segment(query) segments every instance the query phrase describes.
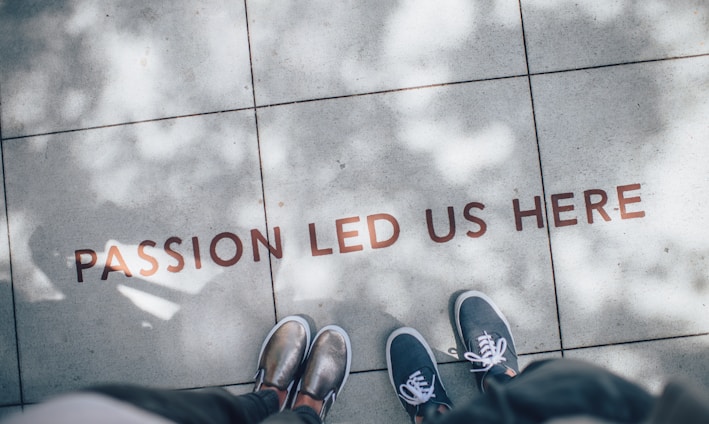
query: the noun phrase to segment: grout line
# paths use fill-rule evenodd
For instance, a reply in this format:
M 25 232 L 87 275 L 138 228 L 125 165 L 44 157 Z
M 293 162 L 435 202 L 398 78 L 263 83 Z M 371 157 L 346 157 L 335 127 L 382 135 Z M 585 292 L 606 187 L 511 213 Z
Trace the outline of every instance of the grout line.
M 555 271 L 554 258 L 551 235 L 551 223 L 549 219 L 549 215 L 543 169 L 536 115 L 534 98 L 531 77 L 529 70 L 529 61 L 527 44 L 521 0 L 518 0 L 520 14 L 521 28 L 525 57 L 525 61 L 527 72 L 527 79 L 532 111 L 532 118 L 537 149 L 539 167 L 542 186 L 542 195 L 543 197 L 549 253 L 550 257 L 551 273 L 554 291 L 554 295 L 559 343 L 561 355 L 564 356 L 564 347 L 559 304 L 559 299 Z
M 612 63 L 608 64 L 587 66 L 583 67 L 563 69 L 548 71 L 533 72 L 528 75 L 534 76 L 572 72 L 590 70 L 624 66 L 649 63 L 661 62 L 675 60 L 689 59 L 701 57 L 709 57 L 709 53 L 702 53 L 704 54 L 699 54 L 680 56 L 675 56 L 662 58 L 646 59 L 633 61 Z M 525 52 L 526 50 L 526 41 L 525 43 Z
M 82 128 L 63 130 L 51 131 L 49 132 L 15 136 L 5 138 L 4 140 L 13 140 L 44 136 L 56 135 L 68 133 L 87 131 L 91 130 L 104 129 L 116 127 L 133 125 L 147 123 L 194 117 L 242 111 L 255 109 L 252 107 L 243 107 L 239 108 L 222 110 L 173 116 L 156 118 L 118 123 L 94 126 Z
M 456 81 L 415 86 L 381 90 L 376 91 L 341 95 L 317 98 L 299 100 L 282 102 L 256 106 L 258 108 L 265 108 L 291 105 L 314 102 L 366 96 L 393 93 L 416 90 L 429 88 L 433 88 L 450 86 L 481 82 L 494 81 L 526 77 L 526 74 L 520 74 L 518 75 L 510 75 L 497 77 L 493 77 Z
M 267 209 L 262 157 L 260 135 L 258 117 L 258 108 L 255 107 L 256 103 L 254 76 L 251 43 L 247 4 L 247 0 L 243 0 L 245 16 L 248 48 L 252 89 L 252 96 L 254 107 L 253 109 L 256 134 L 260 178 L 261 186 L 261 191 L 263 203 L 263 209 L 266 232 L 266 240 L 269 247 L 271 243 Z M 275 283 L 273 273 L 273 266 L 272 255 L 269 248 L 268 256 L 269 272 L 270 277 L 274 317 L 274 324 L 278 322 L 277 301 L 275 291 Z
M 52 135 L 123 126 L 185 118 L 266 108 L 314 102 L 391 93 L 422 89 L 491 81 L 495 81 L 518 78 L 527 78 L 534 76 L 550 75 L 571 72 L 624 66 L 638 64 L 697 58 L 702 57 L 709 57 L 709 53 L 701 54 L 641 60 L 583 67 L 537 72 L 530 72 L 527 59 L 527 73 L 495 77 L 483 78 L 448 82 L 367 92 L 325 97 L 256 105 L 255 96 L 255 87 L 253 83 L 253 69 L 251 69 L 253 102 L 254 106 L 188 114 L 111 124 L 93 126 L 89 127 L 55 131 L 7 137 L 3 140 L 13 140 Z M 249 39 L 249 53 L 251 56 L 251 48 Z M 527 56 L 525 40 L 525 58 Z M 247 36 L 249 30 L 247 22 Z
M 709 332 L 703 332 L 694 334 L 646 339 L 622 342 L 582 346 L 569 348 L 564 349 L 568 351 L 577 351 L 594 348 L 629 345 L 652 342 L 656 342 L 691 338 L 709 336 Z M 216 387 L 239 386 L 253 385 L 253 381 L 246 381 L 217 386 L 198 386 L 176 389 L 179 391 L 185 391 L 205 389 Z M 375 368 L 363 370 L 351 371 L 349 375 L 363 374 L 388 371 L 388 368 Z M 563 352 L 559 349 L 525 353 L 518 354 L 518 357 L 530 356 L 543 354 L 556 353 L 561 353 Z M 0 405 L 0 407 L 27 406 L 34 404 L 34 402 L 22 403 L 20 404 L 13 403 Z M 457 360 L 448 362 L 437 362 L 438 365 L 460 364 L 468 362 L 467 360 Z
M 431 84 L 374 91 L 317 98 L 290 101 L 273 103 L 254 106 L 258 109 L 298 104 L 305 103 L 323 101 L 383 94 L 430 88 L 442 87 L 480 82 L 495 81 L 519 78 L 527 78 L 531 76 L 535 76 L 579 71 L 646 63 L 658 62 L 709 56 L 709 53 L 685 56 L 680 56 L 664 58 L 643 60 L 592 66 L 540 72 L 530 73 L 529 68 L 527 54 L 526 42 L 523 29 L 523 36 L 525 48 L 525 56 L 527 67 L 527 72 L 523 74 L 517 74 L 495 77 L 491 77 Z
M 14 281 L 12 261 L 12 252 L 10 240 L 9 215 L 7 194 L 5 165 L 4 144 L 4 140 L 2 137 L 2 111 L 1 90 L 0 92 L 0 155 L 1 161 L 0 166 L 2 170 L 2 177 L 3 197 L 5 204 L 5 223 L 7 238 L 6 242 L 8 250 L 8 263 L 10 282 L 11 299 L 12 303 L 13 319 L 14 332 L 16 348 L 17 369 L 18 381 L 18 388 L 20 399 L 20 403 L 24 405 L 24 392 L 22 382 L 21 359 L 17 320 L 17 310 Z
M 5 140 L 13 140 L 85 131 L 109 128 L 162 121 L 185 118 L 243 111 L 290 105 L 355 97 L 360 97 L 374 95 L 422 89 L 464 84 L 477 82 L 492 81 L 525 77 L 525 74 L 496 77 L 441 83 L 376 91 L 317 98 L 299 100 L 274 103 L 256 106 L 255 89 L 253 71 L 252 65 L 251 70 L 253 106 L 181 115 L 110 124 L 65 130 L 61 130 L 7 137 Z M 251 62 L 251 52 L 249 28 L 247 22 L 247 38 L 249 38 L 249 56 Z
M 570 351 L 575 351 L 587 349 L 596 348 L 616 346 L 621 346 L 637 344 L 649 342 L 667 341 L 671 340 L 686 339 L 696 337 L 700 337 L 709 336 L 709 332 L 698 333 L 685 335 L 673 336 L 662 337 L 647 339 L 636 340 L 621 342 L 590 345 L 579 346 L 575 347 L 568 347 L 563 350 Z
M 587 349 L 616 346 L 623 346 L 643 343 L 647 343 L 683 339 L 687 339 L 697 337 L 709 336 L 709 332 L 702 333 L 699 333 L 686 335 L 663 337 L 630 341 L 622 342 L 601 344 L 582 346 L 569 348 L 538 351 L 518 354 L 518 357 L 532 356 L 537 355 L 555 353 L 561 353 L 563 357 L 563 350 L 570 351 L 577 351 Z M 363 374 L 377 372 L 388 371 L 388 368 L 375 368 L 365 370 L 351 371 L 350 374 Z M 467 360 L 454 360 L 456 361 L 444 362 L 437 361 L 437 365 L 460 364 L 468 362 Z

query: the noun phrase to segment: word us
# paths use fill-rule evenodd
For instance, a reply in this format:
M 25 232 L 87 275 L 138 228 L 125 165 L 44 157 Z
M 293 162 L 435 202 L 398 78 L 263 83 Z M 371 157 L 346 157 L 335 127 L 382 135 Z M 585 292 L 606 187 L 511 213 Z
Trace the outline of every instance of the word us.
M 150 277 L 162 269 L 170 273 L 179 273 L 188 267 L 199 271 L 206 259 L 220 267 L 230 267 L 237 264 L 244 255 L 245 243 L 239 235 L 229 232 L 223 232 L 216 235 L 206 244 L 196 236 L 187 241 L 175 236 L 167 238 L 161 245 L 152 240 L 144 240 L 136 246 L 126 246 L 110 245 L 101 257 L 101 280 L 106 280 L 111 272 L 119 272 L 130 278 L 137 272 L 140 276 Z M 349 253 L 365 250 L 362 240 L 368 240 L 368 248 L 381 249 L 394 245 L 400 236 L 401 228 L 399 221 L 392 214 L 380 213 L 363 217 L 355 216 L 336 219 L 334 223 L 334 234 L 337 245 L 324 245 L 319 242 L 319 231 L 315 223 L 308 223 L 310 250 L 312 257 L 331 255 Z M 646 214 L 640 207 L 641 197 L 630 192 L 642 189 L 640 184 L 618 185 L 612 195 L 601 189 L 587 189 L 578 197 L 583 199 L 583 210 L 588 225 L 600 220 L 611 221 L 611 211 L 617 210 L 620 220 L 642 218 Z M 576 225 L 580 222 L 575 213 L 575 192 L 551 194 L 549 206 L 555 228 Z M 261 261 L 261 250 L 264 249 L 275 258 L 281 259 L 284 253 L 280 227 L 273 226 L 273 243 L 258 229 L 249 230 L 248 244 L 254 262 Z M 518 232 L 533 224 L 538 228 L 544 228 L 544 211 L 541 196 L 534 196 L 533 201 L 534 206 L 522 205 L 519 199 L 513 199 L 512 206 L 515 227 Z M 429 238 L 436 243 L 447 243 L 456 236 L 455 208 L 449 205 L 446 209 L 448 223 L 446 231 L 440 232 L 434 226 L 434 211 L 428 208 L 423 214 Z M 464 220 L 474 225 L 464 233 L 468 238 L 478 238 L 487 234 L 487 223 L 480 215 L 486 206 L 479 202 L 470 202 L 463 207 L 462 215 Z M 91 249 L 79 249 L 74 251 L 74 257 L 78 282 L 83 283 L 85 272 L 99 265 L 99 253 Z M 611 195 L 615 197 L 617 208 L 610 209 L 608 205 Z M 130 265 L 125 257 L 135 258 L 141 265 Z M 125 249 L 136 249 L 130 253 Z

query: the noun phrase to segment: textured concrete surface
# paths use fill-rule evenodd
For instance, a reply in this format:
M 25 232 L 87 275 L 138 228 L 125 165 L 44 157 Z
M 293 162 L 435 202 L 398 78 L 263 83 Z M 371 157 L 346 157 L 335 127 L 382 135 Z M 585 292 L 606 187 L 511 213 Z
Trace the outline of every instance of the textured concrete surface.
M 353 375 L 330 415 L 330 422 L 407 422 L 387 376 L 384 349 L 389 332 L 400 326 L 415 326 L 431 344 L 452 399 L 464 403 L 473 385 L 452 330 L 452 300 L 461 289 L 487 292 L 509 317 L 523 364 L 538 358 L 568 356 L 595 361 L 658 392 L 666 379 L 679 374 L 709 385 L 709 314 L 708 151 L 709 81 L 709 6 L 700 0 L 592 2 L 519 0 L 388 3 L 369 1 L 347 4 L 252 1 L 92 2 L 85 0 L 24 1 L 0 0 L 0 116 L 4 193 L 0 201 L 0 407 L 8 412 L 60 392 L 99 382 L 120 381 L 187 389 L 224 385 L 237 394 L 250 390 L 261 340 L 277 320 L 294 312 L 307 316 L 316 328 L 335 322 L 349 331 L 354 346 Z

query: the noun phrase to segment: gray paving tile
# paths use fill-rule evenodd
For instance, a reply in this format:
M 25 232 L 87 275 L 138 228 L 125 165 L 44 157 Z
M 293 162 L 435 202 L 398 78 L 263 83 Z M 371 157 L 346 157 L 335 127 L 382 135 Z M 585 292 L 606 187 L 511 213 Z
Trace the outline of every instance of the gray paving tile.
M 521 0 L 529 62 L 530 72 L 541 72 L 662 58 L 709 53 L 709 29 L 706 22 L 709 17 L 709 4 L 702 0 L 656 1 L 636 2 L 628 0 L 609 2 L 582 2 L 563 0 L 552 1 L 542 0 Z
M 395 423 L 400 422 L 407 422 L 408 417 L 395 396 L 386 370 L 354 374 L 350 375 L 343 390 L 328 414 L 327 421 L 334 424 L 377 422 Z
M 524 231 L 516 231 L 512 199 L 519 198 L 525 207 L 542 191 L 526 78 L 522 78 L 273 107 L 258 111 L 268 217 L 270 225 L 278 226 L 283 238 L 282 257 L 273 263 L 278 316 L 296 313 L 308 314 L 319 327 L 333 322 L 343 326 L 352 336 L 355 371 L 385 368 L 383 346 L 391 330 L 404 325 L 419 328 L 443 362 L 454 357 L 447 352 L 456 347 L 449 314 L 456 291 L 474 288 L 488 293 L 504 309 L 521 340 L 521 353 L 558 349 L 557 324 L 546 231 L 537 228 L 534 217 Z M 456 231 L 449 241 L 434 242 L 427 225 L 426 210 L 431 209 L 431 222 L 436 238 L 451 234 L 446 208 L 452 207 Z
M 11 406 L 9 407 L 0 407 L 0 419 L 4 419 L 9 417 L 14 414 L 22 412 L 22 408 L 19 406 Z
M 229 386 L 224 386 L 223 388 L 232 394 L 237 396 L 240 395 L 250 393 L 253 391 L 254 386 L 253 382 L 248 383 L 250 384 L 233 385 Z
M 254 260 L 251 239 L 252 228 L 265 235 L 260 179 L 253 112 L 237 112 L 5 141 L 4 146 L 9 217 L 25 401 L 32 402 L 49 394 L 98 382 L 129 382 L 178 388 L 241 383 L 252 379 L 260 343 L 275 321 L 268 260 Z
M 550 220 L 555 220 L 552 195 L 556 195 L 559 225 L 553 225 L 551 233 L 564 348 L 704 333 L 709 330 L 709 285 L 709 240 L 704 229 L 709 225 L 706 209 L 709 196 L 709 149 L 703 141 L 709 137 L 706 119 L 709 113 L 709 57 L 607 68 L 533 77 L 532 83 Z M 602 211 L 585 205 L 602 203 L 603 191 L 608 199 Z M 604 190 L 591 192 L 587 203 L 584 192 L 591 190 Z M 594 222 L 589 224 L 588 209 Z
M 408 423 L 409 419 L 398 398 L 390 382 L 387 370 L 374 371 L 352 374 L 348 380 L 338 400 L 328 416 L 328 423 L 372 423 L 376 422 L 387 423 Z M 470 365 L 466 362 L 457 362 L 438 365 L 442 380 L 445 385 L 446 390 L 454 405 L 463 405 L 477 394 L 474 378 L 470 372 Z M 560 353 L 528 355 L 520 357 L 520 366 L 524 368 L 530 361 L 551 357 L 559 357 Z
M 252 47 L 257 104 L 266 104 L 441 83 L 521 74 L 526 72 L 519 6 L 516 0 L 502 0 L 491 3 L 453 0 L 434 2 L 408 2 L 398 3 L 370 0 L 349 3 L 315 2 L 282 2 L 275 9 L 269 1 L 248 1 L 249 30 Z
M 195 3 L 187 0 L 171 1 L 107 1 L 98 3 L 84 0 L 52 1 L 6 2 L 0 11 L 0 83 L 2 87 L 2 124 L 4 137 L 32 134 L 172 116 L 253 106 L 246 25 L 243 2 L 212 0 Z
M 700 336 L 590 348 L 568 351 L 564 354 L 568 357 L 584 359 L 602 366 L 640 385 L 655 394 L 659 394 L 666 383 L 673 379 L 685 379 L 699 386 L 709 387 L 709 335 Z
M 8 240 L 6 213 L 4 190 L 0 189 L 0 405 L 18 403 L 20 402 L 20 391 L 14 316 L 10 266 L 10 256 Z M 0 168 L 0 178 L 4 173 Z

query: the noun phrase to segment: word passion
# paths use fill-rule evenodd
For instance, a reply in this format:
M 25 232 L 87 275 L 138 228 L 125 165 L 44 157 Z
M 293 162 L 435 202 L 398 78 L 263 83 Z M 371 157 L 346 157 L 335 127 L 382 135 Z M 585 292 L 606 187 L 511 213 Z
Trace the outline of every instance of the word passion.
M 333 226 L 338 246 L 323 246 L 318 243 L 318 229 L 315 223 L 308 223 L 311 256 L 335 255 L 335 247 L 339 254 L 362 251 L 365 246 L 352 241 L 360 236 L 360 231 L 352 226 L 366 222 L 366 231 L 371 249 L 380 249 L 390 247 L 399 239 L 401 225 L 393 215 L 381 213 L 363 217 L 355 216 L 336 219 Z M 244 244 L 239 236 L 230 232 L 222 232 L 213 237 L 209 244 L 209 257 L 214 264 L 223 267 L 229 267 L 238 263 L 244 252 Z M 612 221 L 608 209 L 609 194 L 603 189 L 591 189 L 583 192 L 584 206 L 587 224 L 592 224 L 599 218 L 605 221 Z M 629 193 L 640 189 L 640 184 L 616 186 L 617 209 L 621 220 L 641 218 L 646 214 L 638 205 L 628 206 L 641 202 L 640 196 Z M 555 227 L 578 225 L 578 219 L 570 214 L 576 210 L 571 201 L 576 195 L 572 192 L 550 195 L 551 210 Z M 274 226 L 273 244 L 257 229 L 250 230 L 250 245 L 254 262 L 261 261 L 260 245 L 264 247 L 273 257 L 280 259 L 284 256 L 280 227 Z M 519 199 L 513 199 L 512 204 L 516 231 L 524 231 L 526 222 L 535 222 L 537 228 L 544 228 L 544 218 L 541 197 L 535 195 L 533 208 L 524 209 Z M 106 280 L 111 272 L 119 272 L 131 278 L 134 270 L 130 269 L 119 246 L 113 245 L 108 247 L 102 266 L 101 280 Z M 172 262 L 163 266 L 168 272 L 178 273 L 185 269 L 187 263 L 184 252 L 178 248 L 184 241 L 178 237 L 169 237 L 162 245 L 162 249 Z M 482 237 L 487 231 L 487 224 L 478 214 L 485 209 L 484 203 L 470 202 L 463 207 L 463 218 L 475 226 L 464 234 L 472 239 Z M 433 242 L 444 243 L 452 240 L 456 233 L 455 210 L 453 206 L 447 206 L 448 228 L 446 234 L 439 234 L 434 227 L 433 209 L 425 210 L 425 219 L 429 237 Z M 159 271 L 161 265 L 156 255 L 151 254 L 146 249 L 158 247 L 158 243 L 152 240 L 145 240 L 137 245 L 137 255 L 143 263 L 138 272 L 142 277 L 149 277 Z M 84 272 L 97 266 L 99 256 L 94 249 L 78 249 L 74 254 L 78 283 L 84 282 Z M 190 261 L 195 270 L 202 268 L 202 254 L 199 237 L 192 237 L 190 241 L 192 249 Z M 390 228 L 386 237 L 381 237 L 377 230 L 384 225 Z

